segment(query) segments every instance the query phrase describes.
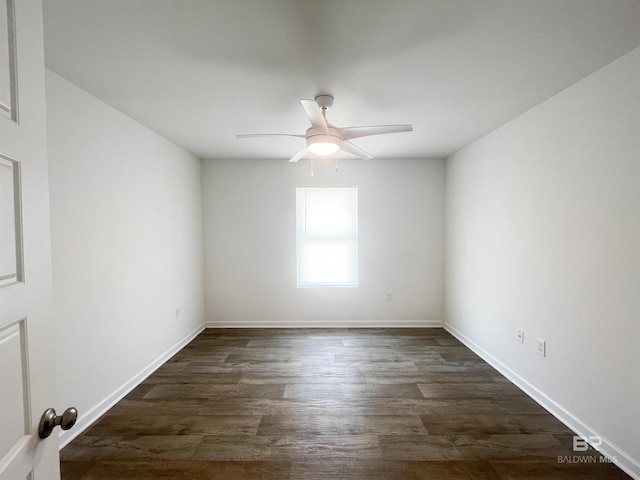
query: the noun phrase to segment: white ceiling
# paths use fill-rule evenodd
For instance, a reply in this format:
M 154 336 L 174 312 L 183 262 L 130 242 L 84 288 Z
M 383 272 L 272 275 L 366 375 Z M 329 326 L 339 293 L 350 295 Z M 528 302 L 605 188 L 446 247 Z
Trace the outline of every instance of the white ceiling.
M 640 0 L 96 0 L 44 0 L 46 63 L 50 69 L 201 158 L 288 158 L 305 144 L 302 138 L 235 139 L 237 133 L 303 133 L 309 125 L 298 100 L 326 92 L 335 96 L 335 104 L 326 117 L 337 126 L 413 123 L 414 132 L 358 139 L 354 142 L 377 157 L 431 158 L 447 156 L 627 52 L 640 44 Z

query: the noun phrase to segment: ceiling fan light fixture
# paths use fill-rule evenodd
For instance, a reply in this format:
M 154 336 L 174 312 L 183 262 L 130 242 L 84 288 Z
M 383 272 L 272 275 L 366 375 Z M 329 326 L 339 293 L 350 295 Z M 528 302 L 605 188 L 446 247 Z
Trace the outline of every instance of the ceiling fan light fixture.
M 339 150 L 341 141 L 338 137 L 326 134 L 314 135 L 307 138 L 307 147 L 313 154 L 321 156 L 327 156 L 333 154 Z
M 304 134 L 246 134 L 236 135 L 237 138 L 243 138 L 273 136 L 284 136 L 304 138 L 306 142 L 306 146 L 297 152 L 288 162 L 294 163 L 305 157 L 309 152 L 320 157 L 328 157 L 341 150 L 362 159 L 369 159 L 374 157 L 353 143 L 349 140 L 374 135 L 413 131 L 411 124 L 397 125 L 384 125 L 362 126 L 339 128 L 326 122 L 326 110 L 333 105 L 333 97 L 329 95 L 318 95 L 314 100 L 304 99 L 300 100 L 302 106 L 311 125 Z

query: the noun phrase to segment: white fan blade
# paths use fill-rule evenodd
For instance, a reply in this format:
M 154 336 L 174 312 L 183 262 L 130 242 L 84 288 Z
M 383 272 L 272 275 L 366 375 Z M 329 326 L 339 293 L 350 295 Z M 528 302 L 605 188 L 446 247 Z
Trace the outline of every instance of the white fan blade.
M 393 133 L 413 131 L 412 125 L 408 124 L 402 125 L 390 125 L 368 126 L 337 128 L 339 134 L 343 140 L 348 140 L 361 137 L 375 135 Z
M 317 129 L 324 133 L 328 133 L 328 127 L 325 119 L 321 109 L 318 104 L 315 100 L 306 100 L 302 99 L 301 103 L 312 126 Z
M 236 138 L 250 138 L 265 137 L 284 136 L 293 137 L 306 138 L 306 135 L 288 134 L 277 134 L 267 133 L 265 134 L 238 134 L 237 133 Z
M 309 148 L 305 147 L 304 148 L 297 152 L 289 161 L 291 163 L 297 162 L 301 159 L 307 154 Z
M 352 154 L 360 158 L 365 159 L 371 159 L 374 157 L 364 150 L 352 143 L 347 141 L 341 141 L 340 149 L 344 151 Z

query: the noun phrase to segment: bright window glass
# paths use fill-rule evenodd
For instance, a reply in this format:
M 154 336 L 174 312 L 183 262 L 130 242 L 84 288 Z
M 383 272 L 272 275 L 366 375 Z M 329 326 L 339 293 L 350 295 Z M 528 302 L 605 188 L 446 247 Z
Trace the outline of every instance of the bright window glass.
M 357 187 L 297 187 L 296 192 L 297 230 L 297 287 L 350 286 L 358 286 L 357 251 Z

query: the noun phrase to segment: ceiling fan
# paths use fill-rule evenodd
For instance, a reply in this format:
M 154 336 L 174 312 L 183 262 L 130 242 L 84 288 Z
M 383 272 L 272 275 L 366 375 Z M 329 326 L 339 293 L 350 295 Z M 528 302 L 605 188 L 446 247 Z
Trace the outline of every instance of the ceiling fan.
M 361 137 L 374 135 L 412 131 L 412 124 L 394 125 L 362 126 L 338 128 L 326 122 L 326 110 L 333 105 L 333 97 L 329 95 L 317 95 L 314 100 L 302 99 L 301 103 L 311 124 L 304 134 L 240 134 L 235 136 L 239 138 L 266 137 L 277 136 L 289 136 L 302 138 L 306 139 L 306 146 L 296 153 L 289 161 L 296 162 L 305 156 L 308 152 L 320 156 L 330 156 L 340 150 L 364 159 L 374 158 L 370 154 L 354 144 L 350 140 Z

